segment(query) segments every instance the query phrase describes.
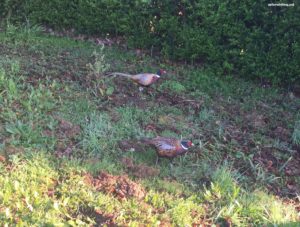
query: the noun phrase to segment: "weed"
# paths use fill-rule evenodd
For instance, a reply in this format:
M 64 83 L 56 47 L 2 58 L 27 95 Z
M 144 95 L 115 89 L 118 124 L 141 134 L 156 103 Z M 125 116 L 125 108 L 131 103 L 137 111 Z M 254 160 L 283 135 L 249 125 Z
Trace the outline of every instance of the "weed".
M 204 199 L 207 201 L 211 202 L 218 201 L 219 203 L 225 205 L 223 204 L 233 203 L 239 195 L 240 187 L 238 187 L 231 174 L 230 171 L 228 171 L 227 167 L 221 167 L 215 171 L 212 176 L 213 181 L 209 190 L 207 188 L 205 193 L 204 194 Z
M 5 39 L 6 42 L 12 42 L 16 45 L 20 44 L 21 43 L 26 44 L 33 40 L 34 40 L 35 37 L 44 30 L 42 26 L 35 24 L 36 25 L 32 25 L 28 22 L 25 26 L 18 27 L 10 23 L 7 23 L 5 31 L 6 34 Z
M 271 173 L 267 172 L 261 165 L 260 163 L 254 164 L 251 159 L 248 159 L 254 175 L 256 180 L 258 184 L 265 184 L 263 183 L 268 182 L 270 184 L 276 182 L 279 178 Z
M 213 112 L 205 108 L 201 110 L 199 114 L 199 120 L 203 122 L 204 120 L 204 122 L 209 120 L 209 119 L 213 117 Z
M 109 81 L 108 78 L 103 78 L 103 73 L 104 73 L 110 68 L 110 64 L 107 63 L 105 58 L 104 49 L 104 45 L 102 45 L 98 52 L 95 50 L 93 51 L 92 56 L 94 59 L 94 63 L 89 63 L 86 65 L 90 73 L 89 76 L 88 80 L 89 80 L 93 89 L 92 93 L 97 97 L 100 93 L 103 97 L 104 95 L 109 96 L 113 94 L 114 88 L 111 82 L 109 86 L 107 86 L 107 85 Z
M 179 226 L 184 226 L 189 225 L 189 226 L 196 222 L 204 212 L 203 208 L 193 201 L 193 198 L 189 198 L 185 200 L 181 199 L 174 202 L 176 204 L 170 211 L 172 219 L 174 223 L 175 224 Z
M 111 149 L 116 141 L 114 141 L 114 133 L 113 128 L 111 124 L 109 116 L 105 114 L 93 113 L 89 116 L 88 115 L 89 122 L 84 125 L 83 126 L 83 132 L 84 136 L 82 142 L 82 146 L 84 150 L 91 154 L 98 155 L 103 157 L 107 151 L 113 152 L 112 151 L 114 150 Z
M 94 74 L 96 75 L 100 75 L 105 72 L 110 68 L 110 64 L 106 63 L 106 61 L 104 51 L 104 45 L 102 45 L 98 53 L 96 50 L 93 51 L 92 56 L 93 57 L 95 62 L 93 64 L 91 63 L 87 64 L 88 69 Z
M 297 120 L 295 123 L 294 130 L 292 136 L 292 140 L 294 144 L 299 145 L 300 145 L 300 120 Z
M 294 206 L 288 205 L 290 204 L 285 204 L 281 201 L 277 199 L 273 196 L 265 193 L 261 191 L 255 191 L 252 195 L 251 200 L 252 198 L 251 205 L 247 207 L 244 208 L 247 209 L 252 208 L 252 212 L 251 212 L 253 217 L 259 218 L 259 214 L 263 220 L 263 222 L 267 223 L 271 223 L 275 225 L 283 223 L 282 224 L 287 222 L 287 220 L 294 221 L 297 219 L 297 215 L 293 207 Z

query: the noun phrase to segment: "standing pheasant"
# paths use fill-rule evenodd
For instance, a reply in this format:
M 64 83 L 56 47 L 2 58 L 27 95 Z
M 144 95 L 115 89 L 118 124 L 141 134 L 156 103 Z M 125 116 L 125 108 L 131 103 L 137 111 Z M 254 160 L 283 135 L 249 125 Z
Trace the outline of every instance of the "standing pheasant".
M 171 158 L 187 153 L 188 149 L 195 145 L 189 140 L 179 140 L 174 138 L 170 138 L 162 137 L 159 136 L 151 139 L 142 139 L 141 141 L 145 143 L 146 144 L 154 146 L 159 157 L 164 157 Z
M 146 86 L 145 87 L 149 86 L 155 82 L 159 79 L 161 75 L 165 74 L 167 72 L 164 70 L 160 69 L 156 74 L 152 73 L 143 73 L 132 75 L 123 73 L 115 72 L 108 75 L 116 76 L 120 76 L 127 77 L 134 81 L 136 83 L 142 86 Z

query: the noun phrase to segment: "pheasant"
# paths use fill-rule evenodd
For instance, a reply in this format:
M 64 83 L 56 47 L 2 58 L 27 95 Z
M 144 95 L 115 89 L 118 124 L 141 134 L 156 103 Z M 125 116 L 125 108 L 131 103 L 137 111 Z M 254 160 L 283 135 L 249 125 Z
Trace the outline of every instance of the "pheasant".
M 146 144 L 154 146 L 157 152 L 157 155 L 160 157 L 172 158 L 187 153 L 188 149 L 195 145 L 189 140 L 180 140 L 173 138 L 169 138 L 157 136 L 157 137 L 151 139 L 145 138 L 140 141 L 144 142 Z M 156 162 L 156 164 L 158 160 L 157 158 Z
M 116 76 L 120 76 L 127 77 L 131 79 L 136 83 L 142 86 L 146 86 L 145 87 L 149 86 L 155 82 L 159 79 L 161 75 L 165 74 L 167 72 L 164 70 L 160 69 L 156 74 L 150 73 L 143 73 L 132 75 L 123 73 L 115 72 L 108 75 Z

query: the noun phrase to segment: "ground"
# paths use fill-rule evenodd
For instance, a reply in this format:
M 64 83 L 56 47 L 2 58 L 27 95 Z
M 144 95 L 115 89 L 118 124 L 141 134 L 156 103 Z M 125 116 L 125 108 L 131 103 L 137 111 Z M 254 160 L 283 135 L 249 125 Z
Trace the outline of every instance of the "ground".
M 96 43 L 71 38 L 42 35 L 30 30 L 11 27 L 5 32 L 0 33 L 0 109 L 0 166 L 1 170 L 0 179 L 2 187 L 0 191 L 0 221 L 8 225 L 49 225 L 166 226 L 205 226 L 216 225 L 223 226 L 276 225 L 299 226 L 300 160 L 300 120 L 299 116 L 300 98 L 282 88 L 262 86 L 258 83 L 246 81 L 232 75 L 218 76 L 212 68 L 191 66 L 173 63 L 157 58 L 150 58 L 145 54 L 112 43 L 104 48 Z M 172 160 L 160 159 L 157 166 L 155 150 L 140 143 L 139 138 L 157 135 L 191 139 L 197 145 L 185 155 Z M 110 72 L 116 71 L 129 73 L 156 72 L 158 68 L 166 69 L 168 74 L 160 79 L 155 85 L 140 92 L 138 86 L 126 78 L 106 76 Z

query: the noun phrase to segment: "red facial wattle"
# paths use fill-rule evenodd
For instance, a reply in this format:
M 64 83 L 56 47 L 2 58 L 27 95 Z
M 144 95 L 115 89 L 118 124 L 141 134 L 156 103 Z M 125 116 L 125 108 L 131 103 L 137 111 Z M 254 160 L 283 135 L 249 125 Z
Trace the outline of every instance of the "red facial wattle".
M 160 75 L 166 74 L 166 71 L 162 69 L 159 69 L 157 73 L 157 75 L 162 76 Z

